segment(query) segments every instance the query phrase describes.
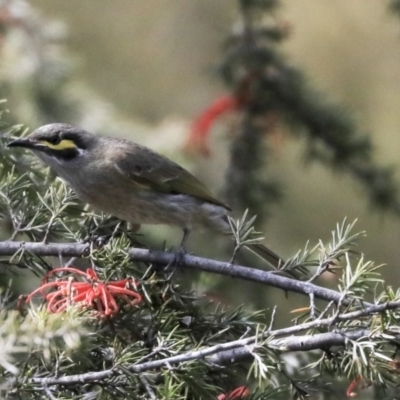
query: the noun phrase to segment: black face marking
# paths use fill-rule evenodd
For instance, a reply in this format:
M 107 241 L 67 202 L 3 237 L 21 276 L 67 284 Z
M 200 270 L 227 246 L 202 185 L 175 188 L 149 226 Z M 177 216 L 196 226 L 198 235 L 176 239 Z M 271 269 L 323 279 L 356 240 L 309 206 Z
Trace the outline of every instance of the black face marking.
M 61 137 L 57 134 L 54 135 L 43 139 L 50 143 L 54 145 L 58 145 L 61 141 Z
M 97 145 L 97 141 L 95 136 L 85 131 L 70 125 L 61 123 L 59 124 L 50 124 L 40 127 L 33 132 L 28 137 L 14 140 L 7 145 L 10 147 L 20 147 L 33 150 L 37 155 L 44 154 L 49 157 L 60 162 L 64 162 L 76 159 L 76 157 L 80 157 Z
M 59 160 L 68 161 L 72 160 L 79 156 L 80 154 L 79 150 L 75 148 L 71 148 L 60 150 L 54 150 L 50 148 L 45 147 L 40 150 L 45 153 L 47 155 Z
M 59 152 L 61 153 L 57 156 L 60 158 L 67 161 L 72 160 L 79 156 L 80 154 L 79 150 L 77 149 L 66 149 Z

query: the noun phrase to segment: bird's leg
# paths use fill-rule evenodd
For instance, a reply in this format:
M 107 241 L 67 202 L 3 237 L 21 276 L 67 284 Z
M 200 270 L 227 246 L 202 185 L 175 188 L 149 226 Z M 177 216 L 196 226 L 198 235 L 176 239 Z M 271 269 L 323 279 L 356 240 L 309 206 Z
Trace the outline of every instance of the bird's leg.
M 183 235 L 180 246 L 180 249 L 184 251 L 184 252 L 186 251 L 185 249 L 187 240 L 191 231 L 190 229 L 185 227 L 184 229 L 183 227 Z
M 183 263 L 183 259 L 186 253 L 186 243 L 189 235 L 191 231 L 190 229 L 185 227 L 184 229 L 183 227 L 183 236 L 180 245 L 177 250 L 173 261 L 171 264 L 174 265 L 181 266 Z M 170 266 L 169 264 L 167 268 Z
M 119 221 L 116 225 L 112 233 L 111 234 L 110 239 L 120 236 L 127 228 L 127 223 L 124 221 Z

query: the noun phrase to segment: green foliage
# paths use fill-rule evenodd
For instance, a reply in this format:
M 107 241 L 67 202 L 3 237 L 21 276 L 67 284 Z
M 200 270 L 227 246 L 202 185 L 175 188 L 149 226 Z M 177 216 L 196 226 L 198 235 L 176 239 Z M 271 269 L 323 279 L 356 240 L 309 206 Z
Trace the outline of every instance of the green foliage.
M 90 335 L 86 326 L 89 319 L 73 308 L 61 315 L 48 313 L 36 308 L 30 308 L 23 316 L 21 312 L 15 310 L 7 311 L 3 308 L 0 312 L 0 336 L 3 344 L 0 350 L 0 357 L 1 373 L 3 377 L 10 376 L 22 376 L 24 371 L 29 370 L 33 372 L 33 368 L 40 366 L 48 368 L 52 361 L 60 356 L 67 359 L 77 353 L 82 345 L 82 338 L 88 346 L 90 342 Z
M 234 262 L 236 256 L 240 249 L 245 246 L 258 243 L 261 243 L 264 238 L 262 237 L 260 232 L 256 232 L 254 228 L 254 223 L 256 219 L 256 215 L 248 219 L 248 210 L 246 210 L 241 219 L 235 221 L 229 217 L 228 221 L 230 226 L 235 243 L 235 246 L 231 261 Z
M 363 233 L 352 234 L 353 224 L 340 224 L 332 234 L 331 243 L 319 243 L 310 250 L 306 247 L 285 264 L 286 269 L 306 268 L 313 273 L 310 283 L 325 273 L 342 273 L 339 288 L 340 301 L 319 302 L 304 288 L 302 293 L 310 296 L 309 308 L 294 310 L 296 315 L 289 327 L 274 329 L 274 316 L 280 309 L 251 312 L 243 308 L 224 308 L 181 287 L 177 271 L 173 265 L 165 269 L 156 264 L 132 262 L 127 249 L 137 245 L 137 236 L 121 226 L 117 219 L 88 210 L 60 180 L 39 168 L 36 160 L 23 152 L 5 150 L 8 137 L 21 133 L 21 127 L 4 128 L 0 143 L 0 223 L 2 238 L 20 242 L 20 249 L 13 256 L 0 256 L 0 266 L 18 272 L 22 268 L 42 277 L 55 266 L 75 265 L 80 268 L 92 267 L 105 282 L 133 277 L 143 298 L 142 304 L 130 306 L 119 301 L 120 311 L 114 319 L 99 319 L 90 311 L 71 306 L 63 314 L 50 314 L 39 303 L 18 310 L 13 296 L 5 293 L 0 302 L 0 358 L 1 396 L 6 399 L 37 398 L 112 399 L 121 398 L 144 399 L 212 399 L 245 383 L 251 391 L 250 399 L 305 399 L 324 390 L 327 394 L 333 381 L 343 389 L 352 379 L 358 379 L 396 397 L 399 383 L 397 361 L 398 345 L 400 292 L 382 283 L 378 267 L 355 253 L 354 246 Z M 397 189 L 390 171 L 374 165 L 370 140 L 357 132 L 351 119 L 340 109 L 325 102 L 309 86 L 301 73 L 288 65 L 275 47 L 288 35 L 285 27 L 265 22 L 280 3 L 275 0 L 241 0 L 242 30 L 232 35 L 220 70 L 225 80 L 241 100 L 245 113 L 240 132 L 232 146 L 228 191 L 240 206 L 261 214 L 264 204 L 277 195 L 276 186 L 267 180 L 260 169 L 266 156 L 262 133 L 269 134 L 278 124 L 289 126 L 293 134 L 305 136 L 309 140 L 308 159 L 321 161 L 341 171 L 349 171 L 363 184 L 373 202 L 398 213 Z M 34 32 L 32 37 L 24 37 L 28 44 L 42 44 L 34 51 L 39 61 L 26 79 L 10 82 L 20 89 L 9 93 L 30 94 L 17 114 L 37 124 L 67 116 L 78 121 L 83 102 L 68 98 L 65 83 L 69 78 L 69 68 L 50 51 L 55 37 L 44 35 L 44 25 L 37 16 L 10 22 L 7 28 Z M 62 256 L 46 257 L 26 251 L 24 241 L 89 243 L 89 250 L 84 257 L 66 259 Z M 236 247 L 232 259 L 241 247 L 259 241 L 251 218 L 244 217 L 231 225 Z M 343 343 L 312 341 L 318 337 L 338 333 L 344 338 Z M 295 340 L 307 345 L 301 354 L 289 351 Z M 230 352 L 224 362 L 218 362 L 218 356 L 227 345 Z M 307 282 L 289 281 L 301 289 Z M 18 96 L 10 102 L 16 106 L 22 98 Z M 72 384 L 56 381 L 63 378 L 72 380 Z M 214 353 L 201 355 L 212 348 Z
M 10 310 L 10 297 L 2 302 L 0 335 L 4 343 L 12 343 L 0 355 L 0 373 L 7 388 L 2 397 L 10 399 L 26 396 L 37 398 L 48 392 L 55 398 L 128 398 L 212 399 L 246 382 L 252 393 L 249 398 L 260 399 L 293 397 L 305 398 L 319 388 L 326 388 L 330 381 L 338 378 L 348 381 L 357 378 L 391 391 L 398 384 L 397 373 L 393 373 L 399 318 L 397 308 L 363 314 L 367 295 L 375 297 L 373 303 L 400 302 L 399 294 L 384 286 L 376 266 L 356 255 L 353 248 L 361 234 L 352 233 L 353 224 L 341 223 L 334 232 L 330 243 L 319 243 L 310 250 L 306 249 L 287 262 L 287 267 L 316 266 L 315 279 L 325 271 L 343 271 L 340 285 L 341 301 L 323 307 L 310 300 L 310 308 L 294 319 L 295 325 L 281 329 L 273 329 L 275 309 L 268 319 L 266 310 L 254 313 L 240 309 L 224 309 L 180 287 L 174 267 L 162 271 L 155 265 L 133 262 L 126 251 L 136 243 L 137 237 L 127 230 L 121 230 L 117 220 L 85 210 L 59 179 L 54 180 L 45 172 L 30 168 L 30 156 L 17 157 L 3 147 L 2 154 L 5 164 L 14 165 L 9 172 L 0 174 L 0 213 L 3 223 L 11 220 L 9 235 L 13 240 L 90 242 L 90 251 L 80 260 L 43 257 L 21 249 L 11 257 L 2 257 L 1 264 L 8 267 L 27 268 L 42 277 L 54 264 L 91 266 L 105 283 L 132 277 L 141 284 L 136 287 L 143 297 L 143 303 L 130 307 L 120 303 L 120 311 L 115 318 L 99 320 L 90 311 L 78 310 L 71 306 L 66 313 L 51 315 L 40 305 L 18 312 Z M 308 341 L 318 334 L 329 334 L 333 329 L 339 333 L 357 335 L 361 328 L 370 333 L 348 340 L 341 346 L 323 348 L 302 357 L 287 353 L 293 333 L 305 332 Z M 230 344 L 232 351 L 237 351 L 240 340 L 247 340 L 247 345 L 238 348 L 250 349 L 250 356 L 236 359 L 231 353 L 229 365 L 220 364 L 211 356 L 200 356 L 201 351 Z M 253 226 L 254 220 L 246 216 L 231 224 L 237 247 L 259 240 Z M 43 378 L 71 377 L 81 384 L 48 384 Z M 146 365 L 167 359 L 172 362 L 151 367 Z M 93 380 L 89 375 L 105 372 L 106 376 Z M 301 369 L 291 371 L 291 365 L 301 365 Z M 178 355 L 181 361 L 172 361 Z
M 44 311 L 9 312 L 4 309 L 0 317 L 4 319 L 2 335 L 4 341 L 14 345 L 1 357 L 1 374 L 4 382 L 18 382 L 17 386 L 3 395 L 10 399 L 26 393 L 37 397 L 44 389 L 30 380 L 34 377 L 78 374 L 112 368 L 119 372 L 100 384 L 92 383 L 71 387 L 65 390 L 60 387 L 52 391 L 53 395 L 84 397 L 90 394 L 99 398 L 114 398 L 118 396 L 137 398 L 148 398 L 148 384 L 159 398 L 211 398 L 223 390 L 218 388 L 233 386 L 235 369 L 220 370 L 204 362 L 189 362 L 171 370 L 167 368 L 160 371 L 136 374 L 129 371 L 130 365 L 171 356 L 206 346 L 227 342 L 244 335 L 255 333 L 259 319 L 239 310 L 223 310 L 207 305 L 207 301 L 183 290 L 172 280 L 173 274 L 158 272 L 150 266 L 133 263 L 128 257 L 126 250 L 134 244 L 136 239 L 129 231 L 120 233 L 117 228 L 119 222 L 104 215 L 97 215 L 84 210 L 81 204 L 59 179 L 54 180 L 45 172 L 29 167 L 34 158 L 8 151 L 4 146 L 8 139 L 3 137 L 1 151 L 4 167 L 0 176 L 0 210 L 1 222 L 10 227 L 9 236 L 11 240 L 50 241 L 73 241 L 92 240 L 95 250 L 100 239 L 107 243 L 90 253 L 82 265 L 92 266 L 105 281 L 123 279 L 132 275 L 141 281 L 140 289 L 145 303 L 139 307 L 123 309 L 118 317 L 110 321 L 97 321 L 88 313 L 79 315 L 72 307 L 67 314 L 51 315 Z M 1 266 L 27 268 L 41 277 L 56 263 L 63 265 L 74 261 L 37 256 L 24 250 L 23 246 L 14 256 L 1 258 Z M 5 167 L 13 165 L 7 172 Z

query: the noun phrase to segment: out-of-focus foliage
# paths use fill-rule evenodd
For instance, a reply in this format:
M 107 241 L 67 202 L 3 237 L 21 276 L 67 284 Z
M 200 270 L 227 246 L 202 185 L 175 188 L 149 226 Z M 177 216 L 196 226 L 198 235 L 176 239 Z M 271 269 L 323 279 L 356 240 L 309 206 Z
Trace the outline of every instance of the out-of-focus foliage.
M 400 4 L 399 0 L 391 0 L 389 1 L 390 9 L 398 14 L 400 14 Z
M 276 17 L 276 10 L 280 2 L 241 0 L 241 17 L 230 38 L 227 43 L 225 55 L 220 69 L 225 82 L 231 87 L 243 110 L 242 120 L 237 129 L 237 136 L 232 145 L 231 152 L 231 161 L 227 176 L 227 193 L 236 208 L 249 208 L 261 217 L 271 201 L 276 195 L 276 187 L 265 179 L 266 171 L 261 167 L 268 159 L 268 151 L 273 151 L 274 137 L 283 130 L 297 137 L 307 139 L 306 154 L 308 162 L 320 162 L 341 173 L 350 175 L 363 186 L 372 204 L 382 210 L 387 210 L 399 215 L 400 209 L 398 185 L 394 178 L 394 169 L 376 164 L 372 142 L 368 135 L 359 132 L 348 112 L 343 108 L 325 100 L 326 96 L 315 91 L 307 82 L 301 71 L 291 66 L 279 51 L 279 43 L 289 35 L 289 27 Z
M 23 0 L 1 0 L 0 5 L 0 88 L 2 97 L 7 99 L 10 112 L 7 120 L 12 124 L 23 121 L 24 125 L 33 128 L 53 122 L 66 122 L 80 126 L 90 131 L 99 132 L 104 134 L 126 136 L 134 129 L 140 129 L 137 125 L 129 124 L 119 115 L 115 112 L 112 105 L 104 100 L 100 100 L 97 94 L 86 86 L 78 82 L 75 76 L 76 66 L 73 58 L 65 48 L 66 28 L 62 23 L 55 22 L 46 18 L 35 10 L 31 4 Z

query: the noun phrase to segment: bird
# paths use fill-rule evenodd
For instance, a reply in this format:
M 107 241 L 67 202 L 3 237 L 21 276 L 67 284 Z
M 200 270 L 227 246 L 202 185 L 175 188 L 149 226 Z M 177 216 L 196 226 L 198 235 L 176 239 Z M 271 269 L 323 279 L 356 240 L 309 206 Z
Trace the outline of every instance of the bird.
M 188 171 L 164 156 L 146 147 L 129 140 L 96 135 L 74 126 L 63 123 L 51 123 L 38 128 L 29 135 L 9 142 L 7 146 L 25 148 L 32 151 L 74 190 L 78 198 L 99 210 L 110 214 L 137 227 L 143 224 L 163 224 L 177 226 L 183 229 L 183 236 L 180 248 L 184 249 L 191 230 L 207 228 L 223 234 L 231 233 L 228 217 L 231 208 L 212 193 L 207 187 Z M 261 257 L 274 269 L 279 269 L 284 263 L 280 257 L 261 243 L 253 243 L 245 246 Z

